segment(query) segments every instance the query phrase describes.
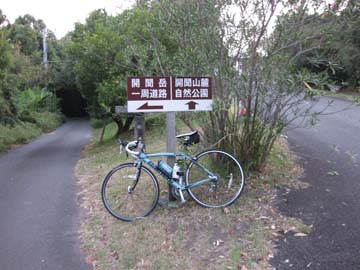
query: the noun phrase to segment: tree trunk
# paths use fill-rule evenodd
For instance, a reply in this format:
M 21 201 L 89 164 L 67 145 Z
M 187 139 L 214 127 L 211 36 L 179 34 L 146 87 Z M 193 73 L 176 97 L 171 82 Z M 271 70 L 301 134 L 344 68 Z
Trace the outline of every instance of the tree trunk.
M 129 114 L 126 119 L 125 122 L 123 129 L 124 132 L 129 130 L 132 123 L 134 119 L 134 115 L 133 114 Z
M 116 123 L 118 128 L 117 132 L 115 136 L 118 137 L 120 134 L 129 130 L 134 118 L 134 115 L 131 114 L 127 115 L 125 122 L 123 121 L 121 116 L 117 116 L 113 117 L 114 122 Z
M 99 142 L 102 143 L 103 143 L 103 140 L 105 131 L 107 124 L 107 122 L 104 122 L 104 123 L 101 134 Z
M 114 121 L 117 125 L 117 134 L 116 132 L 115 137 L 118 137 L 123 131 L 123 122 L 120 116 L 115 117 L 113 119 Z

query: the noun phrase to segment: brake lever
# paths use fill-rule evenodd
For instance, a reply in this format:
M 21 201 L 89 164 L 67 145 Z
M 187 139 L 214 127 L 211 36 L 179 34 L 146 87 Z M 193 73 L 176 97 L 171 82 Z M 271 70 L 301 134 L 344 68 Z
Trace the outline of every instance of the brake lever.
M 122 140 L 120 138 L 118 139 L 119 147 L 119 153 L 122 154 L 122 151 L 123 153 L 125 147 L 127 144 L 127 142 Z M 126 155 L 128 158 L 128 154 L 126 150 L 125 153 L 126 151 Z
M 119 153 L 122 154 L 124 148 L 121 143 L 119 146 Z

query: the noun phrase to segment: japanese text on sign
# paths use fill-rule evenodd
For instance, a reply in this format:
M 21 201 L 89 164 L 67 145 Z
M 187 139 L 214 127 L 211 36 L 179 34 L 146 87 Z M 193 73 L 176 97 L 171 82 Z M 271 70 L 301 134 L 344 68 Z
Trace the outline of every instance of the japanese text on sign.
M 134 77 L 128 79 L 128 100 L 168 100 L 171 98 L 170 87 L 170 77 Z
M 206 77 L 201 78 L 193 77 L 188 78 L 184 77 L 186 78 L 173 78 L 173 86 L 174 84 L 172 100 L 173 99 L 211 99 L 211 91 L 209 91 L 210 85 L 211 87 L 211 82 L 210 78 Z
M 211 110 L 212 106 L 212 81 L 210 77 L 129 77 L 127 82 L 128 90 L 128 104 L 129 112 L 145 111 L 176 111 L 199 110 Z

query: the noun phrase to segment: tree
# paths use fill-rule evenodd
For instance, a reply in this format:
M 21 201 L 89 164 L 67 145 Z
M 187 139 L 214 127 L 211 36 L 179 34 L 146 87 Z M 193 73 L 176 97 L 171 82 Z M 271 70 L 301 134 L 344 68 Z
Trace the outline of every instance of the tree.
M 115 17 L 107 15 L 104 10 L 97 10 L 90 14 L 86 21 L 86 24 L 77 24 L 75 30 L 71 35 L 71 40 L 67 43 L 66 48 L 68 59 L 75 63 L 74 68 L 72 73 L 76 82 L 78 88 L 82 95 L 87 101 L 89 114 L 93 117 L 104 119 L 105 126 L 111 119 L 117 123 L 119 132 L 126 130 L 130 127 L 133 117 L 132 115 L 127 115 L 124 119 L 114 112 L 115 105 L 125 105 L 126 101 L 126 77 L 143 74 L 151 75 L 160 73 L 157 71 L 161 69 L 158 64 L 156 53 L 144 40 L 150 40 L 151 36 L 151 31 L 145 25 L 151 22 L 153 26 L 155 21 L 150 11 L 146 9 L 134 8 Z
M 296 60 L 307 52 L 300 45 L 306 28 L 298 29 L 309 5 L 315 9 L 319 7 L 317 1 L 302 1 L 298 4 L 289 2 L 260 0 L 252 1 L 170 1 L 152 2 L 149 9 L 158 21 L 155 28 L 148 22 L 146 26 L 151 35 L 151 39 L 144 39 L 145 44 L 153 49 L 158 59 L 158 65 L 164 74 L 209 75 L 214 77 L 214 106 L 211 112 L 181 116 L 190 127 L 200 126 L 203 140 L 206 145 L 217 145 L 238 156 L 249 170 L 258 171 L 263 168 L 276 139 L 295 119 L 311 114 L 310 108 L 304 106 L 304 99 L 313 97 L 316 92 L 308 91 L 304 84 L 307 79 L 313 79 L 313 74 L 296 68 Z M 289 29 L 289 34 L 279 30 L 277 35 L 272 35 L 270 24 L 275 18 L 276 12 L 282 5 L 299 19 Z M 245 116 L 240 113 L 240 102 L 245 105 L 249 113 Z M 167 44 L 177 44 L 167 52 Z M 284 28 L 283 22 L 278 21 L 278 28 Z M 163 39 L 160 34 L 165 34 L 168 39 Z M 289 38 L 291 33 L 296 33 L 296 35 Z
M 360 85 L 360 65 L 359 67 L 360 59 L 360 3 L 356 1 L 349 1 L 347 6 L 341 13 L 338 19 L 338 27 L 337 31 L 333 33 L 336 41 L 335 46 L 334 46 L 337 51 L 335 58 L 335 61 L 338 61 L 344 68 L 347 76 L 346 80 L 351 86 L 355 87 Z
M 294 28 L 289 27 L 287 33 L 289 39 L 299 39 L 299 35 L 302 35 L 302 42 L 298 43 L 303 51 L 302 58 L 296 58 L 298 69 L 305 68 L 314 73 L 327 75 L 328 87 L 331 91 L 331 85 L 349 85 L 352 87 L 359 85 L 359 72 L 360 48 L 358 36 L 360 23 L 359 17 L 360 13 L 360 5 L 355 1 L 337 1 L 330 8 L 317 14 L 310 14 L 306 13 L 300 14 L 286 14 L 281 18 L 284 20 L 284 28 L 286 28 L 285 23 L 290 26 L 298 23 L 299 15 L 302 17 L 302 31 L 293 33 L 288 32 Z
M 42 36 L 41 31 L 47 27 L 42 20 L 36 20 L 32 15 L 27 15 L 17 18 L 14 24 L 10 24 L 6 17 L 0 10 L 0 124 L 13 125 L 20 121 L 25 121 L 30 120 L 28 116 L 24 119 L 23 111 L 36 111 L 39 108 L 29 107 L 28 110 L 23 106 L 26 102 L 27 94 L 31 95 L 31 97 L 36 98 L 41 96 L 41 90 L 36 90 L 49 85 L 49 79 L 54 73 L 45 71 L 42 64 Z M 49 55 L 51 60 L 57 58 L 56 43 L 56 39 L 50 31 L 49 38 Z M 52 99 L 53 102 L 48 101 L 51 94 L 46 94 L 47 98 L 47 110 L 57 111 L 56 102 Z M 50 104 L 54 105 L 50 109 Z
M 116 64 L 122 58 L 123 50 L 123 44 L 115 18 L 109 15 L 103 10 L 96 10 L 90 14 L 86 21 L 86 24 L 77 24 L 73 33 L 70 34 L 70 39 L 65 45 L 66 57 L 70 62 L 75 63 L 72 71 L 67 73 L 72 76 L 80 92 L 87 102 L 87 110 L 92 117 L 98 118 L 104 120 L 104 127 L 112 119 L 118 124 L 118 133 L 130 127 L 127 120 L 124 124 L 122 119 L 114 111 L 115 105 L 124 105 L 125 87 L 121 84 L 115 85 L 116 78 L 124 73 L 124 68 Z M 117 91 L 119 96 L 112 95 L 111 91 Z M 103 89 L 109 90 L 109 94 L 113 98 L 106 98 L 108 92 Z M 66 70 L 69 70 L 69 65 L 66 65 Z M 131 120 L 131 117 L 126 118 Z
M 316 48 L 306 47 L 314 40 L 317 47 L 324 43 L 323 34 L 303 39 L 310 33 L 305 23 L 318 17 L 319 12 L 308 16 L 308 9 L 318 10 L 320 5 L 317 1 L 303 0 L 299 2 L 269 1 L 264 0 L 246 1 L 211 0 L 191 1 L 179 0 L 175 1 L 166 0 L 162 1 L 141 1 L 133 8 L 115 17 L 109 16 L 102 10 L 95 11 L 90 15 L 85 24 L 77 24 L 67 48 L 69 56 L 75 63 L 73 74 L 79 89 L 88 102 L 88 110 L 92 116 L 114 119 L 119 124 L 119 132 L 126 124 L 116 118 L 113 111 L 114 105 L 122 105 L 125 101 L 125 77 L 133 75 L 173 75 L 212 76 L 214 80 L 214 107 L 212 112 L 185 114 L 181 114 L 181 118 L 191 127 L 200 126 L 204 145 L 216 145 L 238 156 L 250 170 L 258 171 L 263 168 L 276 138 L 296 119 L 311 114 L 310 108 L 304 106 L 304 100 L 319 93 L 305 87 L 308 81 L 317 81 L 317 87 L 321 86 L 324 78 L 299 67 L 300 59 Z M 289 11 L 277 21 L 276 30 L 272 31 L 270 26 L 280 8 Z M 245 116 L 241 114 L 240 102 L 246 107 L 249 113 Z
M 9 75 L 9 71 L 13 64 L 13 58 L 11 52 L 11 45 L 8 39 L 8 33 L 6 28 L 4 25 L 7 20 L 5 16 L 0 9 L 0 123 L 11 124 L 13 123 L 16 117 L 16 107 L 14 103 L 14 98 L 17 93 L 16 88 L 12 88 L 12 79 Z

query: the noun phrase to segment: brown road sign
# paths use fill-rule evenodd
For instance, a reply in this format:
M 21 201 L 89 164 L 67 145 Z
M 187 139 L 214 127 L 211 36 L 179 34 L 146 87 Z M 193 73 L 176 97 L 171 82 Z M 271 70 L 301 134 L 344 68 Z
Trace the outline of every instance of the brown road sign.
M 153 100 L 171 100 L 170 81 L 170 77 L 129 77 L 127 82 L 128 90 L 128 100 L 132 101 L 132 100 L 136 101 Z
M 128 92 L 128 112 L 154 112 L 200 110 L 212 110 L 212 81 L 211 77 L 169 77 L 129 77 L 127 82 Z
M 207 100 L 205 99 L 212 100 L 212 82 L 211 77 L 172 77 L 172 100 L 192 100 L 196 99 L 196 100 L 200 99 Z

